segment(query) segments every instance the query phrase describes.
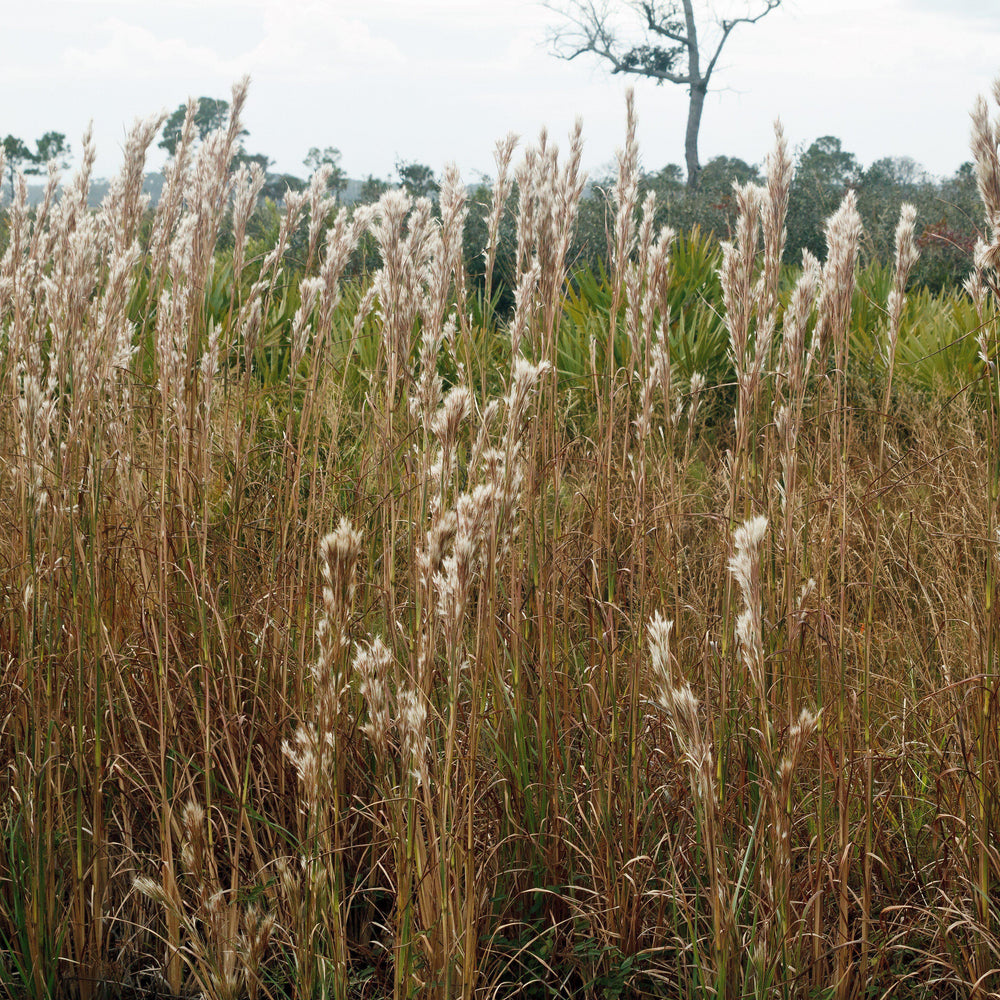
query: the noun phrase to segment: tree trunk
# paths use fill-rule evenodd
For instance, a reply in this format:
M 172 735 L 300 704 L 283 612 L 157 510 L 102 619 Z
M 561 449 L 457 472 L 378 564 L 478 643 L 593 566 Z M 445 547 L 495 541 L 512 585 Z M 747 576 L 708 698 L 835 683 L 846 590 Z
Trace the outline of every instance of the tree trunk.
M 691 84 L 688 116 L 685 140 L 685 152 L 687 175 L 687 188 L 692 191 L 698 188 L 701 170 L 698 154 L 698 137 L 707 88 L 705 81 Z

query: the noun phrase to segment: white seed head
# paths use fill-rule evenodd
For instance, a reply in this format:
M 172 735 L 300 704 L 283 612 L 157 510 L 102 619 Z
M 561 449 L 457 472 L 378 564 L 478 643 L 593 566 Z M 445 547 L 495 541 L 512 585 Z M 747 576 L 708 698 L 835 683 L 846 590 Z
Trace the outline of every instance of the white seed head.
M 768 520 L 766 516 L 761 515 L 750 519 L 738 527 L 734 533 L 735 544 L 737 549 L 747 551 L 758 548 L 764 538 L 768 525 Z
M 171 902 L 167 894 L 161 885 L 149 876 L 143 875 L 138 875 L 134 880 L 133 885 L 136 890 L 150 899 L 163 905 L 169 906 Z
M 472 405 L 472 399 L 471 394 L 465 386 L 455 386 L 447 393 L 441 406 L 434 416 L 431 427 L 432 431 L 444 447 L 450 448 L 456 441 L 459 427 L 471 411 Z
M 647 624 L 647 637 L 655 680 L 661 690 L 672 688 L 672 673 L 670 655 L 670 638 L 674 624 L 673 620 L 666 620 L 657 609 Z
M 426 773 L 426 733 L 427 711 L 425 700 L 422 693 L 412 688 L 404 688 L 399 694 L 397 700 L 398 724 L 402 742 L 403 763 L 414 775 L 418 781 L 423 780 Z

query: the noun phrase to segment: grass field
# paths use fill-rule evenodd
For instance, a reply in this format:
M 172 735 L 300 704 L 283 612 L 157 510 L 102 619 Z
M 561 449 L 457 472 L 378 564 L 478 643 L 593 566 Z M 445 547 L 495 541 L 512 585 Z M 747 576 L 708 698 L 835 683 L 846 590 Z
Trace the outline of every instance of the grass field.
M 739 188 L 740 226 L 723 246 L 654 225 L 655 203 L 641 203 L 632 101 L 609 210 L 609 274 L 575 274 L 567 257 L 583 185 L 580 141 L 499 142 L 492 204 L 471 206 L 456 170 L 446 170 L 437 206 L 393 190 L 372 207 L 335 211 L 321 172 L 303 194 L 289 193 L 272 239 L 246 237 L 262 174 L 231 169 L 246 91 L 236 86 L 229 129 L 195 144 L 190 121 L 155 211 L 140 196 L 145 158 L 161 120 L 138 124 L 127 140 L 122 171 L 99 212 L 86 210 L 91 147 L 78 174 L 29 214 L 20 195 L 5 210 L 0 285 L 0 983 L 11 997 L 402 998 L 421 997 L 986 997 L 1000 994 L 1000 375 L 996 368 L 1000 195 L 997 128 L 984 101 L 973 113 L 973 142 L 987 227 L 966 288 L 935 296 L 906 286 L 917 253 L 912 212 L 901 213 L 895 267 L 858 269 L 859 220 L 851 192 L 828 224 L 826 260 L 782 261 L 791 161 L 779 130 L 764 186 Z M 485 213 L 490 240 L 480 283 L 464 271 L 462 237 L 467 212 Z M 494 274 L 497 234 L 512 198 L 516 213 L 516 274 Z M 343 276 L 362 242 L 376 249 L 379 266 L 361 281 Z M 510 316 L 496 309 L 501 276 L 517 292 Z

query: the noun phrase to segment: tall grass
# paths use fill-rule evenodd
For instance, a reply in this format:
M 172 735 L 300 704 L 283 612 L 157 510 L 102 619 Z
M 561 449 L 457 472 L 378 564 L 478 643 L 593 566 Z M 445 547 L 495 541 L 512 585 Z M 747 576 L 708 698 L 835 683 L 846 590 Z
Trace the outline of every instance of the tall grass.
M 738 188 L 739 227 L 722 248 L 654 226 L 655 198 L 639 203 L 634 100 L 609 205 L 610 275 L 572 278 L 568 254 L 584 182 L 579 125 L 563 154 L 545 133 L 516 160 L 512 136 L 497 145 L 498 183 L 491 204 L 470 206 L 457 169 L 446 170 L 438 205 L 392 190 L 374 207 L 334 213 L 322 172 L 286 205 L 263 252 L 246 235 L 263 176 L 231 168 L 247 91 L 238 83 L 227 128 L 197 143 L 191 109 L 155 212 L 140 193 L 144 159 L 162 120 L 139 122 L 128 137 L 122 171 L 98 212 L 86 210 L 93 150 L 86 140 L 82 169 L 29 213 L 23 178 L 8 209 L 0 278 L 1 700 L 0 980 L 11 996 L 101 998 L 126 990 L 230 1000 L 265 997 L 990 996 L 1000 991 L 996 588 L 1000 437 L 995 310 L 1000 210 L 998 135 L 984 103 L 974 114 L 974 146 L 989 229 L 966 290 L 938 300 L 906 291 L 914 256 L 912 212 L 903 210 L 894 272 L 856 275 L 860 227 L 852 194 L 828 223 L 826 261 L 781 262 L 791 165 L 779 127 L 765 185 Z M 512 186 L 516 186 L 516 306 L 508 319 L 493 311 L 494 247 Z M 483 212 L 489 236 L 482 301 L 470 297 L 461 238 L 469 211 Z M 377 246 L 379 265 L 362 285 L 343 285 L 343 274 L 363 238 Z M 219 248 L 229 212 L 233 247 Z

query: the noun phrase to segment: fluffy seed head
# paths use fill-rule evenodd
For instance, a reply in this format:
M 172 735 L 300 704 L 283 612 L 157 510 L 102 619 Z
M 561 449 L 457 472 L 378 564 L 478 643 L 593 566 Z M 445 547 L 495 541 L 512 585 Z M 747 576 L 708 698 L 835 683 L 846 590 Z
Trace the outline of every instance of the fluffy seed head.
M 425 700 L 422 693 L 412 688 L 405 688 L 398 694 L 398 723 L 402 744 L 403 762 L 409 769 L 418 783 L 426 782 L 427 771 L 426 758 L 426 734 L 427 712 Z
M 445 448 L 452 448 L 456 442 L 459 428 L 471 410 L 472 402 L 471 394 L 465 386 L 454 386 L 446 395 L 442 405 L 433 418 L 431 430 Z
M 647 624 L 647 639 L 649 647 L 655 684 L 659 695 L 662 699 L 663 692 L 674 687 L 670 648 L 670 637 L 673 629 L 674 621 L 665 619 L 657 609 Z
M 379 635 L 369 643 L 361 644 L 355 653 L 353 668 L 360 678 L 360 692 L 366 704 L 369 720 L 361 727 L 376 750 L 386 750 L 391 718 L 389 696 L 389 670 L 392 660 L 392 654 Z

